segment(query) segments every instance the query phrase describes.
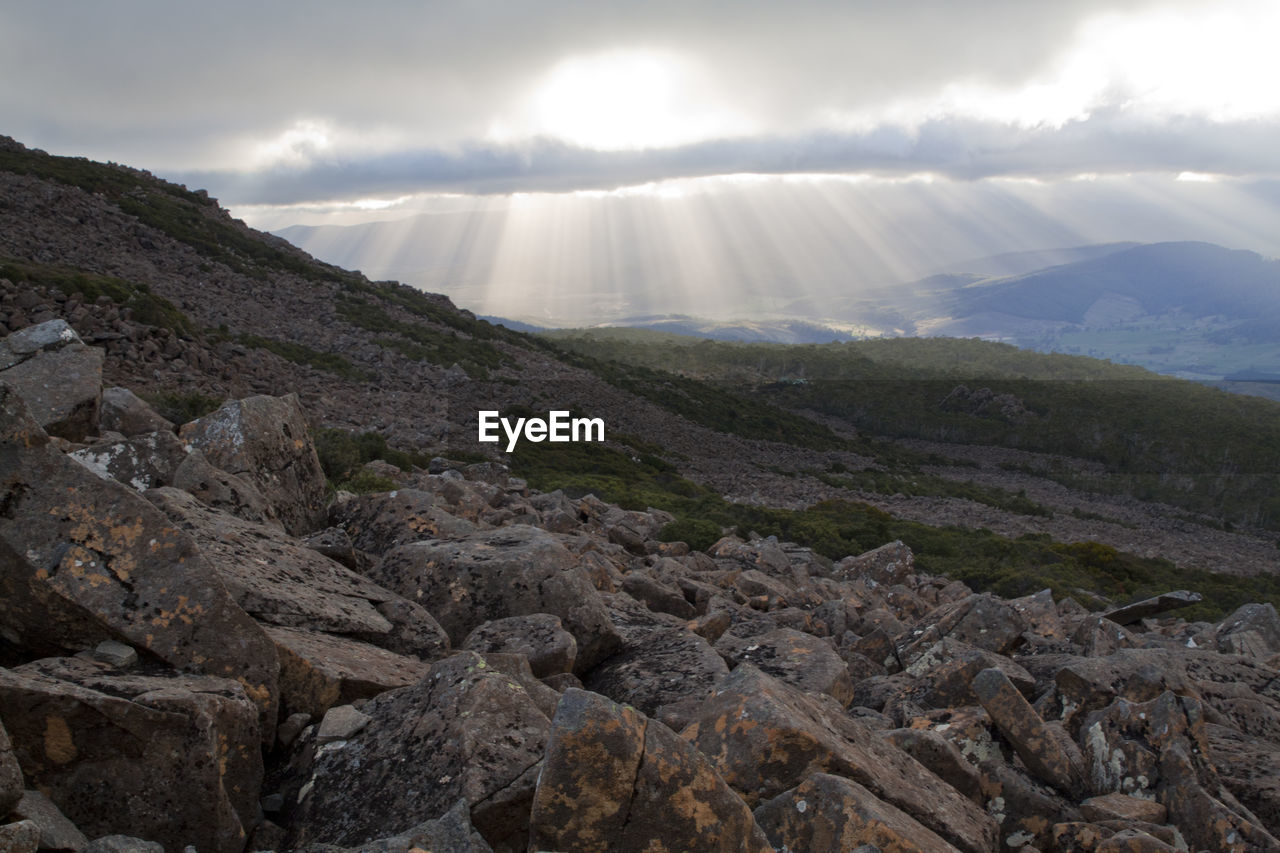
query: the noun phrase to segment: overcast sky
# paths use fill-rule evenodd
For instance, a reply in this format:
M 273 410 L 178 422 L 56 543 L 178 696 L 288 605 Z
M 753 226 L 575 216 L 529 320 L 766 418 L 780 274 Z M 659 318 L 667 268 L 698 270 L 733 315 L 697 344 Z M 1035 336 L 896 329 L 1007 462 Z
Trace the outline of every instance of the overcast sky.
M 894 2 L 689 2 L 492 2 L 259 2 L 175 3 L 168 0 L 89 2 L 18 0 L 0 5 L 0 131 L 47 150 L 129 163 L 209 189 L 227 204 L 281 204 L 396 197 L 421 192 L 503 193 L 525 190 L 607 189 L 666 178 L 739 173 L 831 172 L 889 176 L 931 173 L 964 181 L 993 176 L 1057 179 L 1076 175 L 1191 172 L 1251 179 L 1280 173 L 1279 3 L 1274 0 L 1120 2 L 1097 0 L 914 0 Z
M 0 132 L 47 151 L 126 163 L 211 193 L 256 228 L 368 224 L 365 228 L 290 230 L 288 237 L 325 260 L 448 294 L 464 307 L 551 324 L 591 322 L 647 311 L 761 317 L 796 297 L 815 300 L 904 281 L 987 254 L 1123 241 L 1200 240 L 1280 256 L 1280 0 L 469 0 L 341 2 L 334 0 L 10 0 L 0 4 Z

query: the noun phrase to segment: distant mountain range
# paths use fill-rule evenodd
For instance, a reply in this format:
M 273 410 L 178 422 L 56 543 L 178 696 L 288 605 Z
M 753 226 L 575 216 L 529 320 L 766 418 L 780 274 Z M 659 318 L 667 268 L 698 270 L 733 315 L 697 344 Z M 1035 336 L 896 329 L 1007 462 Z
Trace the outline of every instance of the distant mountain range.
M 549 320 L 529 316 L 512 300 L 513 320 L 494 320 L 521 331 L 556 325 L 561 311 L 577 317 L 590 304 L 595 325 L 633 327 L 720 340 L 823 343 L 861 337 L 922 335 L 984 338 L 1044 351 L 1089 355 L 1210 383 L 1280 372 L 1280 261 L 1204 242 L 1116 243 L 995 254 L 954 261 L 917 280 L 870 285 L 852 273 L 847 287 L 777 287 L 771 294 L 757 285 L 742 294 L 726 294 L 712 305 L 659 277 L 641 275 L 643 259 L 627 261 L 628 273 L 593 292 L 589 286 L 553 281 L 527 285 L 542 292 Z M 495 272 L 502 237 L 491 216 L 445 214 L 434 216 L 428 233 L 419 219 L 345 227 L 291 227 L 276 233 L 329 260 L 410 281 L 418 274 L 453 284 L 455 297 L 467 305 L 466 293 L 490 297 L 503 275 Z M 762 260 L 747 253 L 735 260 L 746 271 Z M 1241 388 L 1259 385 L 1246 378 Z
M 920 280 L 824 300 L 804 298 L 787 303 L 780 317 L 751 322 L 719 323 L 688 317 L 624 317 L 606 325 L 652 329 L 723 340 L 819 343 L 856 337 L 913 335 L 985 338 L 1048 352 L 1083 354 L 1203 381 L 1232 380 L 1236 391 L 1280 373 L 1280 261 L 1199 241 L 1150 244 L 1111 244 L 1042 252 L 1028 252 L 973 259 L 960 270 L 935 274 Z M 1047 259 L 1061 262 L 1028 270 Z M 1275 383 L 1262 391 L 1274 396 Z

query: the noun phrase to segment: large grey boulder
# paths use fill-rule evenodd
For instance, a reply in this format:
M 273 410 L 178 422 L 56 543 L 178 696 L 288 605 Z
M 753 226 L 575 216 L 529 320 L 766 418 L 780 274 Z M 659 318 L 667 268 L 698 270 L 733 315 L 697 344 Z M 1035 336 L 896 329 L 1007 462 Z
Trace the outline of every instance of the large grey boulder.
M 280 683 L 281 706 L 285 714 L 304 712 L 316 718 L 335 705 L 373 697 L 383 692 L 415 683 L 428 672 L 429 665 L 417 658 L 401 655 L 351 638 L 296 628 L 266 627 L 267 633 L 275 643 L 281 664 Z
M 257 396 L 226 403 L 216 411 L 183 426 L 179 436 L 193 448 L 200 450 L 214 467 L 244 478 L 254 485 L 268 501 L 287 531 L 294 535 L 302 535 L 324 526 L 326 481 L 309 432 L 305 414 L 295 393 L 282 397 Z
M 381 646 L 384 639 L 393 644 L 394 623 L 376 608 L 381 604 L 399 600 L 400 596 L 310 548 L 271 525 L 252 522 L 223 511 L 206 506 L 187 493 L 172 487 L 151 490 L 145 495 L 174 524 L 191 535 L 239 605 L 259 621 L 275 625 L 347 634 Z M 449 648 L 446 636 L 428 615 L 423 613 L 414 627 L 418 633 L 416 654 L 433 658 Z
M 542 678 L 561 673 L 572 672 L 577 654 L 577 644 L 572 634 L 563 629 L 560 618 L 550 614 L 537 613 L 524 616 L 515 616 L 485 622 L 472 631 L 460 647 L 484 655 L 491 652 L 520 654 L 526 657 L 534 677 Z
M 237 680 L 190 675 L 147 676 L 117 673 L 105 665 L 76 658 L 49 658 L 0 672 L 0 712 L 27 777 L 82 831 L 91 837 L 125 832 L 153 839 L 176 851 L 191 843 L 211 853 L 240 853 L 255 820 L 263 771 L 257 709 Z
M 578 644 L 575 672 L 585 672 L 616 650 L 621 641 L 599 596 L 575 557 L 553 535 L 531 526 L 515 525 L 508 528 L 479 532 L 449 540 L 411 543 L 391 550 L 368 574 L 374 581 L 425 607 L 438 620 L 455 645 L 462 643 L 470 632 L 486 621 L 538 613 L 557 615 Z
M 86 346 L 65 320 L 55 319 L 15 332 L 0 342 L 0 380 L 11 384 L 25 400 L 35 420 L 50 434 L 77 441 L 96 433 L 98 428 L 102 370 L 105 354 L 103 350 Z
M 237 605 L 192 539 L 131 488 L 99 477 L 55 449 L 12 388 L 0 382 L 0 505 L 6 508 L 0 515 L 0 633 L 27 657 L 91 648 L 104 640 L 121 640 L 177 667 L 238 680 L 261 710 L 264 737 L 274 734 L 277 664 L 274 647 L 258 625 Z
M 121 433 L 127 437 L 158 431 L 173 431 L 176 425 L 156 412 L 144 401 L 127 388 L 117 386 L 108 388 L 102 390 L 100 414 L 100 428 Z
M 412 686 L 380 695 L 361 709 L 371 720 L 349 740 L 327 744 L 317 755 L 311 787 L 305 789 L 293 822 L 294 843 L 299 846 L 315 842 L 352 846 L 398 833 L 447 813 L 461 797 L 468 803 L 472 824 L 495 849 L 524 850 L 528 831 L 528 815 L 550 723 L 517 681 L 491 667 L 477 654 L 463 651 L 433 665 L 430 674 Z
M 683 629 L 658 627 L 647 633 L 643 640 L 626 643 L 621 650 L 594 669 L 586 679 L 586 687 L 615 701 L 633 705 L 649 716 L 657 716 L 660 707 L 682 702 L 701 703 L 709 698 L 715 685 L 729 673 L 729 668 L 704 638 Z
M 530 850 L 586 851 L 608 850 L 620 853 L 674 853 L 697 850 L 712 853 L 766 853 L 773 850 L 742 799 L 725 783 L 701 754 L 665 726 L 624 705 L 618 705 L 592 692 L 570 689 L 565 692 L 554 715 L 544 766 L 539 776 L 531 818 Z
M 102 442 L 68 454 L 73 459 L 105 479 L 113 479 L 140 492 L 150 488 L 170 484 L 176 471 L 188 455 L 180 440 L 171 431 L 159 431 L 140 435 L 118 442 Z

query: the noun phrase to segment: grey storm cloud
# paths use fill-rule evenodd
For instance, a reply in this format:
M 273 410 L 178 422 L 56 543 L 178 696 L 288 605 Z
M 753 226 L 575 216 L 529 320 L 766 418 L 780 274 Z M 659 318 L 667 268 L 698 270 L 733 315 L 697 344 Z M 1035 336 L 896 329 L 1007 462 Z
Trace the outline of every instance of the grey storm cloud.
M 793 137 L 771 136 L 709 141 L 672 148 L 635 151 L 598 151 L 544 139 L 517 145 L 474 145 L 453 150 L 423 149 L 350 160 L 321 161 L 304 167 L 279 167 L 251 173 L 225 172 L 182 172 L 171 176 L 193 187 L 204 187 L 239 204 L 279 204 L 434 191 L 482 194 L 533 191 L 605 190 L 665 179 L 731 174 L 862 173 L 891 177 L 927 172 L 959 180 L 1004 177 L 1049 178 L 1142 171 L 1199 172 L 1241 176 L 1276 173 L 1275 151 L 1280 150 L 1280 124 L 1252 122 L 1222 124 L 1190 119 L 1178 120 L 1174 132 L 1118 117 L 1100 116 L 1054 128 L 1012 130 L 1005 125 L 968 121 L 932 121 L 910 131 L 886 126 L 861 134 L 822 132 Z
M 202 4 L 150 0 L 19 2 L 0 6 L 0 131 L 47 150 L 126 162 L 205 187 L 233 203 L 276 203 L 437 189 L 479 192 L 603 188 L 664 178 L 742 172 L 931 170 L 959 177 L 1142 168 L 1270 172 L 1277 131 L 1274 123 L 1219 125 L 1187 119 L 1175 127 L 1145 125 L 1102 114 L 1056 127 L 1018 128 L 992 122 L 937 117 L 909 128 L 888 124 L 857 132 L 822 129 L 813 116 L 927 96 L 958 80 L 991 86 L 1017 86 L 1050 68 L 1080 25 L 1099 13 L 1137 11 L 1153 3 L 1098 0 L 958 2 L 954 0 L 799 0 L 785 3 L 756 0 L 637 0 L 630 2 L 511 0 L 391 1 L 360 4 L 322 0 L 262 3 L 239 0 Z M 529 85 L 564 57 L 622 48 L 670 50 L 696 57 L 734 109 L 753 119 L 753 134 L 653 150 L 601 151 L 536 137 L 486 142 L 491 124 L 527 95 Z M 364 149 L 357 143 L 288 166 L 228 162 L 228 153 L 247 139 L 270 140 L 305 119 L 396 141 Z M 1195 6 L 1193 0 L 1170 0 L 1161 6 Z

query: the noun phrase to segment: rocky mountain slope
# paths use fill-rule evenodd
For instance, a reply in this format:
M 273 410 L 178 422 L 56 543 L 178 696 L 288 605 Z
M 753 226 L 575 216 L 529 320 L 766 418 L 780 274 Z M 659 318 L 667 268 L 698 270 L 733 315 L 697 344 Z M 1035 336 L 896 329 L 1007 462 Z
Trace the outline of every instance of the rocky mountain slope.
M 1247 604 L 1211 622 L 1165 616 L 1198 596 L 1178 593 L 1131 607 L 1090 597 L 1094 610 L 1044 591 L 1006 600 L 926 571 L 902 542 L 833 556 L 743 529 L 696 548 L 670 538 L 670 513 L 622 507 L 579 492 L 537 491 L 473 441 L 477 408 L 568 407 L 605 416 L 614 439 L 598 462 L 639 466 L 679 491 L 697 488 L 660 465 L 662 454 L 699 482 L 765 507 L 857 494 L 801 471 L 868 464 L 853 438 L 771 409 L 738 413 L 733 434 L 708 427 L 697 409 L 740 398 L 699 397 L 683 417 L 667 407 L 698 388 L 593 364 L 479 322 L 440 299 L 323 265 L 228 218 L 212 200 L 132 170 L 37 154 L 7 142 L 0 153 L 0 511 L 0 839 L 12 850 L 700 850 L 1049 850 L 1280 849 L 1280 696 L 1277 686 L 1280 620 L 1271 604 Z M 393 446 L 431 453 L 345 472 L 365 493 L 332 492 L 316 450 L 336 428 L 375 432 Z M 935 521 L 1021 515 L 967 499 L 866 496 Z M 1087 542 L 1059 553 L 1129 565 L 1104 546 Z M 1136 535 L 1101 515 L 1076 522 Z M 1222 549 L 1258 540 L 1222 531 Z
M 12 817 L 0 834 L 9 850 L 563 850 L 1018 850 L 1280 850 L 1280 822 L 1280 619 L 1271 605 L 1246 605 L 1216 625 L 1157 617 L 1198 597 L 1184 592 L 1098 614 L 1044 592 L 1008 601 L 920 572 L 900 541 L 834 563 L 784 541 L 724 537 L 704 552 L 654 538 L 671 516 L 531 491 L 498 464 L 433 461 L 425 471 L 373 464 L 394 490 L 329 498 L 297 395 L 247 397 L 176 428 L 128 391 L 98 385 L 103 356 L 58 319 L 21 329 L 0 343 L 0 530 L 3 660 L 0 670 L 0 810 Z
M 439 297 L 321 264 L 283 241 L 246 228 L 206 197 L 130 169 L 28 151 L 11 139 L 0 148 L 0 332 L 38 320 L 64 316 L 91 344 L 105 348 L 107 382 L 155 394 L 201 394 L 217 401 L 257 394 L 298 393 L 311 417 L 324 426 L 381 433 L 393 447 L 496 455 L 493 446 L 475 442 L 477 410 L 572 408 L 605 418 L 610 445 L 633 457 L 655 449 L 682 474 L 738 501 L 795 508 L 825 498 L 853 499 L 904 517 L 990 529 L 1010 536 L 1048 532 L 1061 541 L 1093 540 L 1203 569 L 1251 574 L 1280 568 L 1273 535 L 1241 529 L 1229 534 L 1186 522 L 1186 512 L 1149 502 L 1118 513 L 1138 518 L 1118 524 L 1073 512 L 1107 499 L 1005 470 L 998 461 L 980 464 L 983 477 L 1001 479 L 1012 491 L 1044 484 L 1054 518 L 1021 514 L 972 500 L 879 493 L 825 482 L 811 473 L 835 465 L 861 469 L 877 461 L 831 441 L 820 453 L 789 440 L 795 429 L 746 432 L 696 417 L 709 406 L 695 400 L 675 417 L 664 379 L 647 381 L 647 393 L 637 395 L 635 376 L 609 378 L 537 340 L 477 321 Z M 1109 504 L 1092 516 L 1118 517 Z M 761 404 L 728 401 L 724 408 Z

